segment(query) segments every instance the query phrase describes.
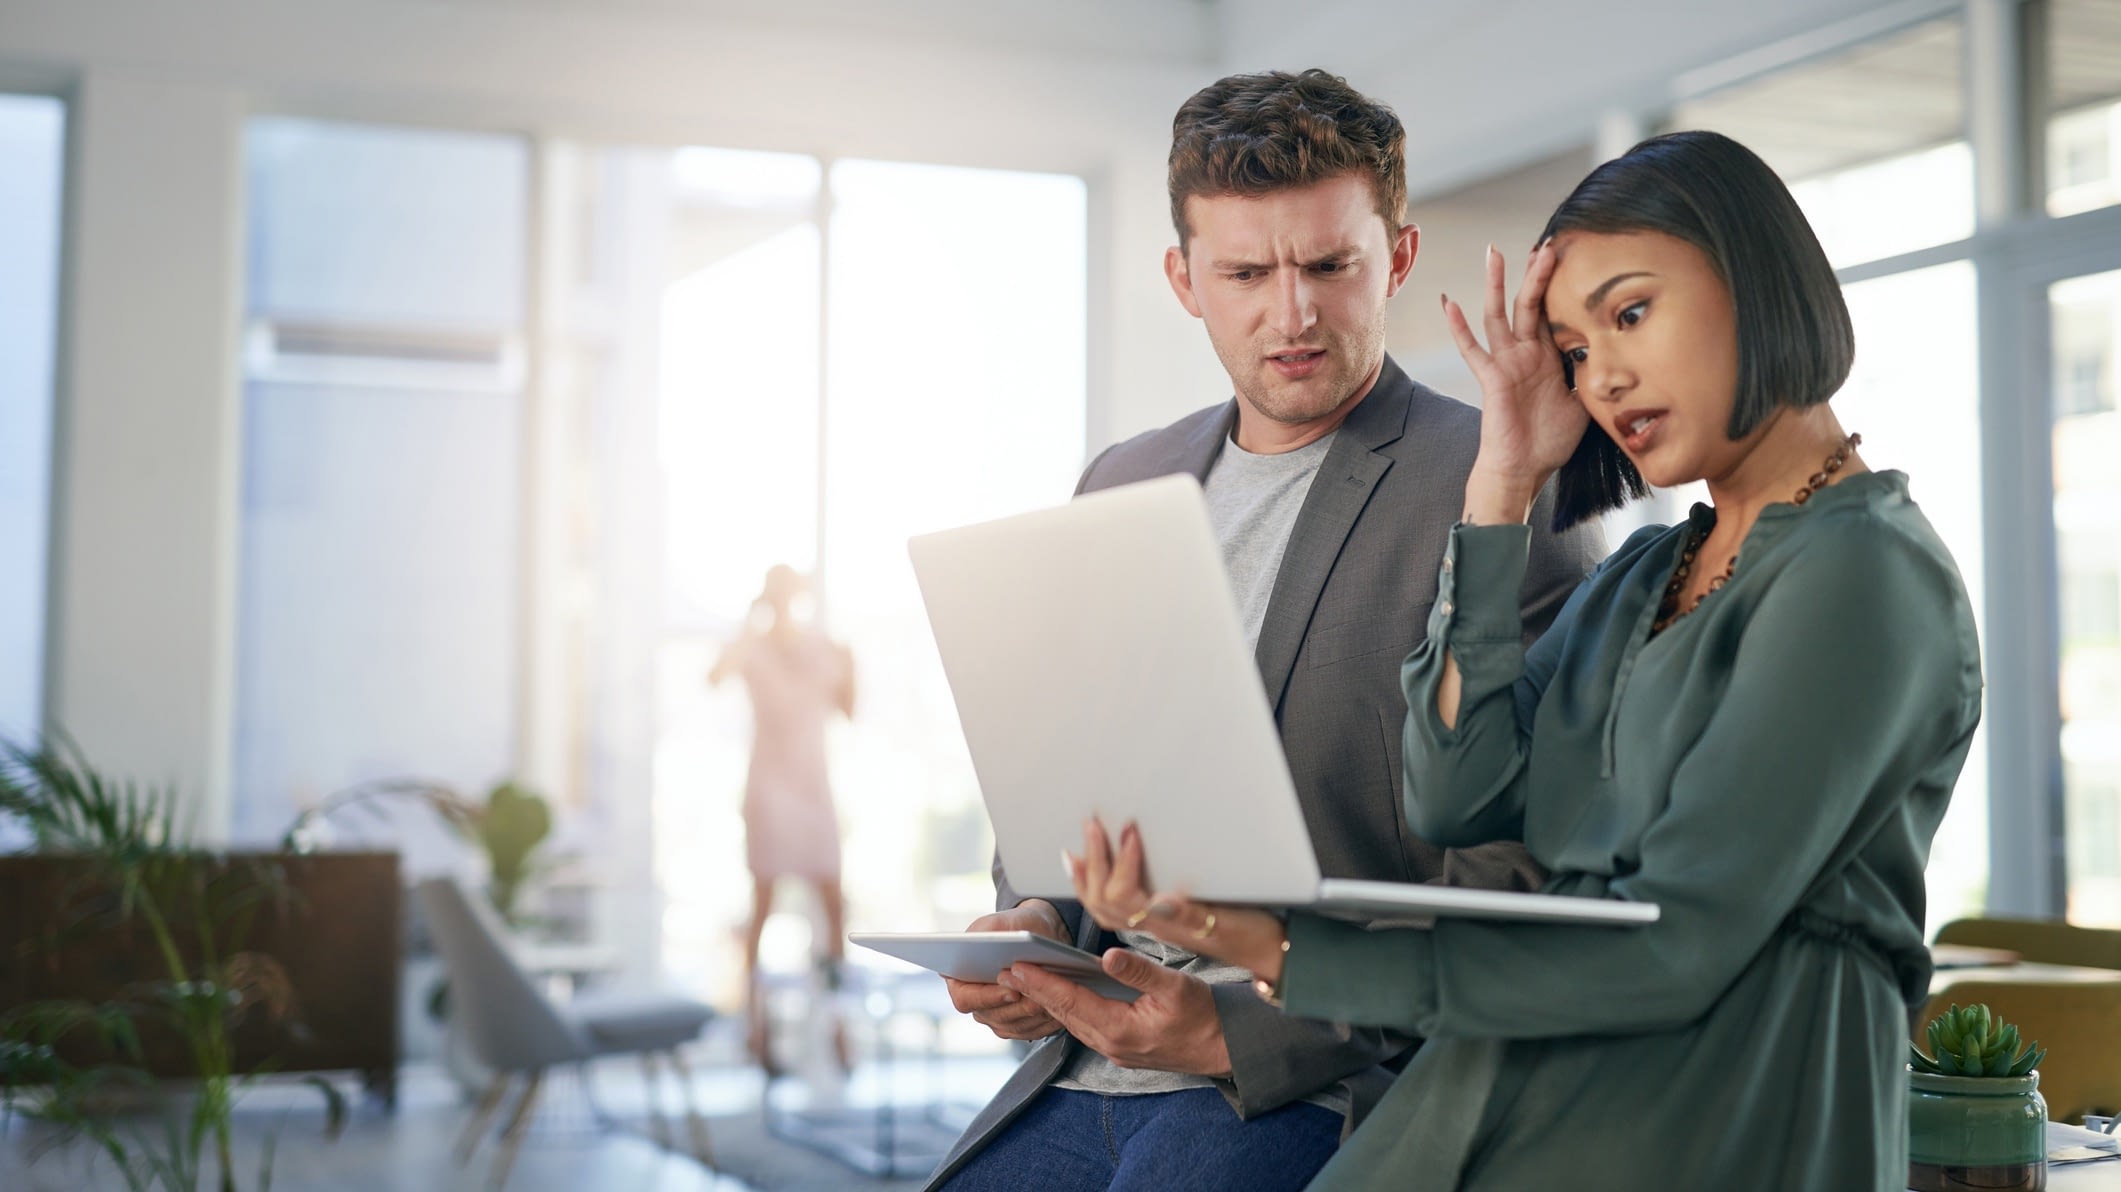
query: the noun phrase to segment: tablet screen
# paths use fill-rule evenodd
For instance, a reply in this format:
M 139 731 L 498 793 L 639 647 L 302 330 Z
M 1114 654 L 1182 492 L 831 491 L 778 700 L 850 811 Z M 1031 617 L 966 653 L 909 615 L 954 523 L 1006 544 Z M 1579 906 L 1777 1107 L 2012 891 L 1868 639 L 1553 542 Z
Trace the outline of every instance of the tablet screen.
M 1002 970 L 1016 963 L 1031 963 L 1074 981 L 1102 996 L 1132 1003 L 1140 992 L 1111 979 L 1103 970 L 1097 956 L 1033 932 L 1024 931 L 936 933 L 849 933 L 849 941 L 962 981 L 992 984 Z

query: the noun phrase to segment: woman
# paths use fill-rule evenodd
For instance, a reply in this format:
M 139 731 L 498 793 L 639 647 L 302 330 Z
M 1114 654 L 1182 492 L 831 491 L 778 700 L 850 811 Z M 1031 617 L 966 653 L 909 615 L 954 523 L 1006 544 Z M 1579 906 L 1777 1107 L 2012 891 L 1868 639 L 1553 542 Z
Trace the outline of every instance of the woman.
M 825 728 L 831 714 L 853 715 L 854 677 L 851 653 L 794 611 L 795 602 L 808 593 L 805 577 L 784 564 L 769 569 L 745 632 L 726 646 L 707 677 L 711 686 L 736 673 L 745 681 L 753 712 L 753 743 L 742 809 L 754 896 L 745 945 L 750 1051 L 769 1076 L 777 1073 L 756 974 L 760 941 L 780 877 L 798 877 L 814 885 L 826 916 L 825 946 L 829 977 L 835 982 L 844 951 L 844 901 L 841 886 L 840 836 L 826 769 Z M 849 1062 L 844 1034 L 835 1027 L 835 1048 L 843 1069 Z
M 1430 1039 L 1314 1187 L 1712 1189 L 1905 1187 L 1906 1010 L 1926 996 L 1923 865 L 1979 715 L 1980 677 L 1974 625 L 1957 569 L 1895 472 L 1870 472 L 1827 403 L 1852 361 L 1852 331 L 1832 270 L 1789 193 L 1760 159 L 1727 138 L 1697 131 L 1656 138 L 1596 170 L 1559 206 L 1530 262 L 1514 314 L 1505 310 L 1501 259 L 1489 250 L 1485 351 L 1448 299 L 1445 316 L 1485 395 L 1482 442 L 1423 645 L 1406 661 L 1405 806 L 1414 831 L 1445 847 L 1519 838 L 1549 871 L 1548 892 L 1659 903 L 1663 917 L 1643 929 L 1442 919 L 1430 930 L 1369 930 L 1324 918 L 1205 906 L 1142 888 L 1140 837 L 1128 825 L 1114 851 L 1094 823 L 1074 869 L 1080 896 L 1107 927 L 1130 925 L 1250 968 L 1293 1015 L 1408 1028 Z M 1576 591 L 1548 634 L 1525 650 L 1516 613 L 1532 496 L 1558 471 L 1563 519 L 1587 518 L 1653 485 L 1705 480 L 1712 500 L 1680 525 L 1637 532 Z

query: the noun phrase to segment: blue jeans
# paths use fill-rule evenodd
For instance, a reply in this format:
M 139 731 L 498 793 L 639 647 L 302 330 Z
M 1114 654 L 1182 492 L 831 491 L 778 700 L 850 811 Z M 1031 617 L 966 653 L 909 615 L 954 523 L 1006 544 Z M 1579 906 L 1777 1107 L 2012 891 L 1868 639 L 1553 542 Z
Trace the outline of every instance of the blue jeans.
M 1240 1119 L 1220 1092 L 1211 1088 L 1113 1098 L 1083 1091 L 1049 1088 L 944 1185 L 944 1192 L 1019 1192 L 1024 1189 L 1139 1190 L 1181 1192 L 1192 1189 L 1301 1189 L 1322 1167 L 1338 1147 L 1344 1116 L 1313 1104 L 1294 1103 L 1247 1121 Z

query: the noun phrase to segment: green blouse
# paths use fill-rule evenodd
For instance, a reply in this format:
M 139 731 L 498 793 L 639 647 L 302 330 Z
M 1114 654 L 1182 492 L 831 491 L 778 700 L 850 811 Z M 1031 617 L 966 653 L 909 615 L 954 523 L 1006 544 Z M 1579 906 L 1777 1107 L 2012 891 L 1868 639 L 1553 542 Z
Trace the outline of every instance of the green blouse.
M 1522 647 L 1516 604 L 1530 535 L 1524 526 L 1455 529 L 1425 643 L 1404 663 L 1406 811 L 1417 833 L 1443 847 L 1519 838 L 1551 874 L 1547 892 L 1657 902 L 1662 918 L 1641 928 L 1442 919 L 1431 929 L 1371 929 L 1305 914 L 1293 916 L 1282 992 L 1291 1015 L 1416 1030 L 1431 1040 L 1312 1186 L 1316 1188 L 1852 1189 L 1906 1186 L 1906 1015 L 1927 993 L 1923 866 L 1979 717 L 1981 681 L 1975 625 L 1958 571 L 1896 472 L 1854 474 L 1802 505 L 1770 505 L 1746 537 L 1733 580 L 1653 639 L 1649 628 L 1687 533 L 1685 526 L 1639 531 L 1587 579 L 1533 647 Z M 1447 649 L 1458 660 L 1464 689 L 1457 728 L 1445 729 L 1433 711 Z M 1697 505 L 1691 523 L 1706 528 L 1715 513 Z

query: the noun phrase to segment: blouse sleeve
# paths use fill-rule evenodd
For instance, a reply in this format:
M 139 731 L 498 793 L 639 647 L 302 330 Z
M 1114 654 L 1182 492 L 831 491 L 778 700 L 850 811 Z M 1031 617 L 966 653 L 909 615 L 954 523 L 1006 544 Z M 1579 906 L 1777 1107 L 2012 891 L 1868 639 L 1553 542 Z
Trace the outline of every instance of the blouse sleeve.
M 1461 847 L 1522 838 L 1524 775 L 1534 714 L 1558 663 L 1586 595 L 1612 561 L 1600 564 L 1571 594 L 1547 630 L 1528 648 L 1522 642 L 1523 621 L 1518 599 L 1526 570 L 1531 531 L 1525 526 L 1459 526 L 1452 531 L 1439 576 L 1438 598 L 1431 611 L 1426 637 L 1402 666 L 1402 684 L 1409 708 L 1404 730 L 1404 793 L 1409 822 L 1420 837 L 1443 847 Z M 1445 728 L 1434 709 L 1447 658 L 1456 658 L 1462 680 L 1456 727 Z M 1651 527 L 1637 533 L 1613 558 L 1631 557 L 1640 543 L 1663 529 Z
M 1639 869 L 1610 882 L 1608 896 L 1660 904 L 1661 919 L 1642 928 L 1441 920 L 1429 931 L 1370 931 L 1310 916 L 1293 916 L 1283 989 L 1288 1012 L 1351 1022 L 1401 1026 L 1428 1035 L 1524 1038 L 1667 1029 L 1697 1019 L 1749 963 L 1823 870 L 1870 801 L 1891 800 L 1909 838 L 1924 837 L 1909 791 L 1922 787 L 1949 791 L 1979 712 L 1979 663 L 1964 592 L 1950 566 L 1895 531 L 1865 519 L 1825 528 L 1761 596 L 1739 643 L 1717 708 L 1673 774 L 1668 804 L 1642 836 Z M 1523 776 L 1514 714 L 1506 702 L 1480 709 L 1492 795 L 1463 799 L 1467 822 L 1484 823 L 1521 815 Z M 1493 638 L 1498 625 L 1468 620 L 1481 647 L 1460 660 L 1488 693 L 1513 669 Z

